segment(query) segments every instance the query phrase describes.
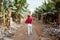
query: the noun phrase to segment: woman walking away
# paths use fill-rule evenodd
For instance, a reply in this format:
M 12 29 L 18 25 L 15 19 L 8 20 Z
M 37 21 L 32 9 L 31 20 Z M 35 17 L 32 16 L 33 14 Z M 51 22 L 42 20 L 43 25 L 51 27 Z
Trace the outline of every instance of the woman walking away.
M 28 15 L 26 20 L 25 23 L 27 24 L 28 28 L 28 35 L 32 34 L 32 17 L 31 19 L 30 15 Z

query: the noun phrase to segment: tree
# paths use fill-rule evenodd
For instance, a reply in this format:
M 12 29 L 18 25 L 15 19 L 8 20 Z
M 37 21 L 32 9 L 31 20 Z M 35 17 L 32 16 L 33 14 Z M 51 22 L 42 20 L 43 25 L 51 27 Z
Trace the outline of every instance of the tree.
M 57 12 L 58 16 L 58 24 L 60 24 L 60 0 L 50 0 L 54 2 L 55 6 L 55 9 L 56 7 L 58 14 Z
M 60 0 L 51 0 L 54 4 L 57 10 L 60 10 Z
M 11 8 L 12 12 L 15 11 L 16 13 L 15 14 L 17 14 L 16 16 L 18 16 L 19 15 L 19 18 L 17 17 L 19 19 L 20 18 L 20 14 L 23 11 L 22 9 L 23 9 L 26 3 L 26 0 L 13 0 L 12 2 L 11 0 L 0 0 L 0 4 L 1 5 L 0 8 L 2 7 L 2 9 L 0 9 L 2 11 L 3 17 L 4 18 L 4 25 L 5 25 L 6 16 L 5 15 L 8 15 L 8 9 Z M 3 2 L 3 5 L 2 5 Z M 3 6 L 3 7 L 2 6 Z
M 38 13 L 38 16 L 40 15 L 44 15 L 45 18 L 47 15 L 47 14 L 51 14 L 57 16 L 55 14 L 57 11 L 55 5 L 55 3 L 50 0 L 48 0 L 48 2 L 45 1 L 42 5 L 37 8 L 36 8 L 35 12 L 37 16 Z M 39 18 L 39 17 L 38 17 L 38 18 Z
M 18 9 L 16 9 L 18 21 L 20 23 L 21 18 L 21 14 L 24 9 L 23 9 L 26 3 L 26 0 L 15 0 L 14 2 L 14 6 Z

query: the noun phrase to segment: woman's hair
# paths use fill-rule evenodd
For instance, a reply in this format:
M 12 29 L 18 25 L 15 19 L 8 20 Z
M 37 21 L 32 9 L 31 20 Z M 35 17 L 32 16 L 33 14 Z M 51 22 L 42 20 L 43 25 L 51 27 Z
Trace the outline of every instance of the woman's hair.
M 30 15 L 26 15 L 29 17 L 30 17 Z

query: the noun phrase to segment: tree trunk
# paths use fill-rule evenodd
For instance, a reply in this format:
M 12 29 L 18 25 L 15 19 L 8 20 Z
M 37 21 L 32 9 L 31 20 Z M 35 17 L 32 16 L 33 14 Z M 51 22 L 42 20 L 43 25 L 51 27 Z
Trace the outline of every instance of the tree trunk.
M 5 12 L 3 5 L 2 7 L 2 11 L 3 19 L 4 27 L 6 24 Z
M 9 30 L 10 27 L 10 18 L 8 17 L 6 21 L 6 25 Z
M 9 8 L 8 12 L 7 21 L 7 28 L 10 29 L 11 25 L 10 26 L 11 22 L 10 24 L 11 12 L 11 10 Z
M 43 19 L 43 15 L 41 15 L 41 19 L 42 23 L 44 22 Z
M 18 21 L 17 19 L 19 25 L 21 22 L 21 15 L 20 14 L 16 15 L 19 17 L 17 17 Z
M 37 15 L 37 21 L 38 19 L 38 13 Z
M 60 25 L 60 11 L 58 14 L 58 21 Z

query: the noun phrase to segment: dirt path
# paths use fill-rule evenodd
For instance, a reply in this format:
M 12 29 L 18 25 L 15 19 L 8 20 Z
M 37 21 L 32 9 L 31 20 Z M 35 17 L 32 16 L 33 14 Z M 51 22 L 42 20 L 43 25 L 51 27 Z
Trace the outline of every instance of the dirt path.
M 15 35 L 14 40 L 39 40 L 39 37 L 42 32 L 42 31 L 38 26 L 36 23 L 34 24 L 33 25 L 33 34 L 29 36 L 27 34 L 27 25 L 26 24 L 22 24 L 24 25 L 17 31 Z

